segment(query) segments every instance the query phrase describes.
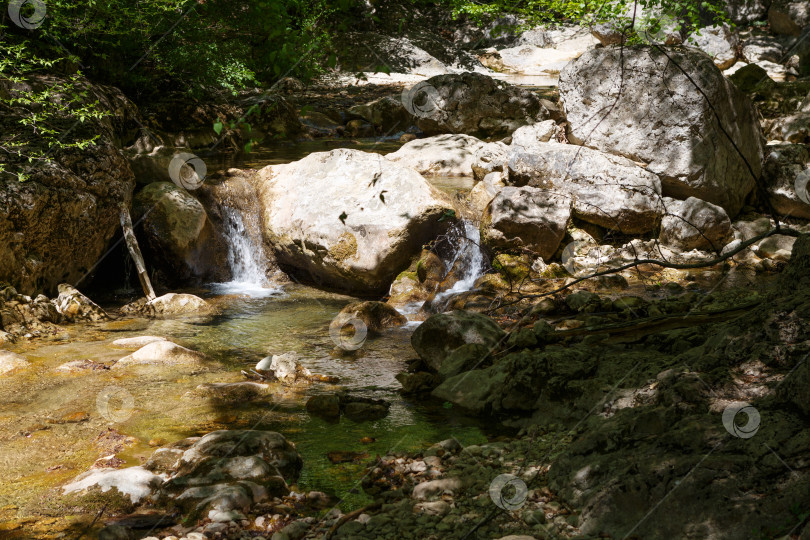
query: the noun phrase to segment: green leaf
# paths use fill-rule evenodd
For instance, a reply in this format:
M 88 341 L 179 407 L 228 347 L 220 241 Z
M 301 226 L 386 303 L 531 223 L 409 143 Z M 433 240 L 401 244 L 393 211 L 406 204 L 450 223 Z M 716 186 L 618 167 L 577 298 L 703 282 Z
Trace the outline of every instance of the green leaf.
M 250 153 L 252 148 L 253 141 L 252 140 L 250 141 L 244 145 L 244 150 L 246 153 Z
M 216 134 L 219 135 L 221 134 L 223 128 L 223 124 L 221 120 L 217 118 L 217 121 L 213 124 L 213 128 Z
M 448 219 L 454 219 L 456 218 L 456 214 L 454 210 L 450 209 L 447 209 L 443 214 L 438 221 L 442 222 Z

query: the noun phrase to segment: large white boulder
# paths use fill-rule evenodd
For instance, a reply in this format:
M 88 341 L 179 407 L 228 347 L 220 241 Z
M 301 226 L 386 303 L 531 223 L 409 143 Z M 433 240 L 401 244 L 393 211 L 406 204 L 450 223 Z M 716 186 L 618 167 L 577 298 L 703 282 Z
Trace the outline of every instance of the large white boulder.
M 288 164 L 269 166 L 259 171 L 254 179 L 262 206 L 263 236 L 276 254 L 279 263 L 298 271 L 317 283 L 355 292 L 371 293 L 385 291 L 395 276 L 408 265 L 411 256 L 419 252 L 423 244 L 444 230 L 451 204 L 416 171 L 392 162 L 377 154 L 338 148 L 330 152 L 314 153 L 299 161 Z
M 652 230 L 657 224 L 662 213 L 661 198 L 661 182 L 657 176 L 625 158 L 606 154 L 593 149 L 556 143 L 538 143 L 529 148 L 515 147 L 510 148 L 508 164 L 508 183 L 519 186 L 527 185 L 553 191 L 573 199 L 574 215 L 584 221 L 626 233 L 642 233 Z
M 725 78 L 709 57 L 693 48 L 669 47 L 666 52 L 700 87 L 702 94 L 663 52 L 650 47 L 625 48 L 623 55 L 618 47 L 606 47 L 588 51 L 563 69 L 560 79 L 560 94 L 570 126 L 569 137 L 571 141 L 647 164 L 647 170 L 660 176 L 665 195 L 681 199 L 693 196 L 721 206 L 732 216 L 738 213 L 761 171 L 763 155 L 761 129 L 754 109 L 749 99 Z M 733 142 L 729 140 L 718 125 L 717 117 Z M 619 74 L 624 73 L 623 83 Z
M 487 143 L 470 135 L 458 134 L 445 134 L 423 139 L 418 139 L 408 142 L 395 152 L 386 155 L 387 159 L 413 169 L 426 176 L 472 176 L 474 157 L 478 151 L 491 147 L 498 148 L 499 143 Z

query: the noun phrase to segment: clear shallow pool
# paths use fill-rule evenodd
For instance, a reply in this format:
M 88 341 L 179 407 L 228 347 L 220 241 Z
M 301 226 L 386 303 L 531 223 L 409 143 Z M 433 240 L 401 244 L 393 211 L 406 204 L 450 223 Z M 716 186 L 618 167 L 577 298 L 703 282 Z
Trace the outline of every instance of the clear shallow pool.
M 433 402 L 404 400 L 394 377 L 415 355 L 409 343 L 412 325 L 369 338 L 360 350 L 348 357 L 338 354 L 327 330 L 332 319 L 352 298 L 294 284 L 269 296 L 217 295 L 208 290 L 208 297 L 223 313 L 210 321 L 125 319 L 108 323 L 67 327 L 60 339 L 11 346 L 12 350 L 26 356 L 32 365 L 27 370 L 0 379 L 0 466 L 4 472 L 0 485 L 0 521 L 62 513 L 58 487 L 88 469 L 96 459 L 114 452 L 130 466 L 143 462 L 160 445 L 218 429 L 263 429 L 279 431 L 296 444 L 305 462 L 297 487 L 301 490 L 321 490 L 345 499 L 344 508 L 353 508 L 367 501 L 359 485 L 365 464 L 377 454 L 419 449 L 451 436 L 466 444 L 485 442 L 484 425 Z M 239 370 L 251 368 L 263 356 L 296 350 L 305 366 L 315 373 L 340 377 L 339 385 L 357 394 L 392 401 L 391 413 L 381 421 L 358 423 L 343 418 L 335 423 L 308 416 L 304 406 L 309 395 L 337 390 L 335 385 L 320 383 L 293 389 L 273 384 L 270 395 L 251 402 L 223 402 L 196 389 L 201 384 L 245 381 Z M 208 355 L 211 360 L 201 369 L 176 366 L 131 366 L 124 369 L 84 369 L 71 374 L 55 369 L 69 361 L 86 360 L 106 366 L 130 352 L 112 347 L 113 340 L 140 335 L 159 335 Z M 331 465 L 325 453 L 335 450 L 365 452 L 370 457 L 361 463 Z M 109 428 L 132 439 L 122 442 L 122 450 L 110 449 L 109 437 L 98 437 Z M 105 418 L 104 395 L 113 395 Z M 131 412 L 126 405 L 126 395 L 131 396 Z M 363 438 L 375 440 L 364 445 Z

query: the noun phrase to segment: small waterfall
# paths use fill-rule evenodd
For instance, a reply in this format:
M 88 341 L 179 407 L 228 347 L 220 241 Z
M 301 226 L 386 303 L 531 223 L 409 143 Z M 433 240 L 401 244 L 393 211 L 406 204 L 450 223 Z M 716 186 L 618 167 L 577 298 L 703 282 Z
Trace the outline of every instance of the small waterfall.
M 259 297 L 277 294 L 280 290 L 271 286 L 266 274 L 268 262 L 261 244 L 261 239 L 247 229 L 240 212 L 223 204 L 222 208 L 223 218 L 223 232 L 228 242 L 228 260 L 232 275 L 232 282 L 214 284 L 215 291 L 224 294 L 240 294 Z
M 454 295 L 472 290 L 477 279 L 481 277 L 487 270 L 487 261 L 480 244 L 480 231 L 473 223 L 464 219 L 460 224 L 456 225 L 449 233 L 450 240 L 454 247 L 451 259 L 447 264 L 448 271 L 457 273 L 458 279 L 451 288 L 437 294 L 432 301 L 433 306 L 439 306 Z

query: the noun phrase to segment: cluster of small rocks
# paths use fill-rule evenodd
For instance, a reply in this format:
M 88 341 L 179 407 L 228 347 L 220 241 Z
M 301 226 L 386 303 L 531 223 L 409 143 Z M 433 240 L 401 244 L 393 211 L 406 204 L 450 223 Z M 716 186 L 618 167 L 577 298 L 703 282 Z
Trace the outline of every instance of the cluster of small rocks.
M 60 284 L 58 288 L 59 294 L 57 298 L 51 299 L 41 293 L 33 298 L 27 295 L 19 294 L 13 286 L 0 287 L 0 343 L 21 337 L 26 339 L 59 334 L 59 325 L 64 323 L 104 321 L 110 318 L 105 311 L 72 286 L 67 284 Z

